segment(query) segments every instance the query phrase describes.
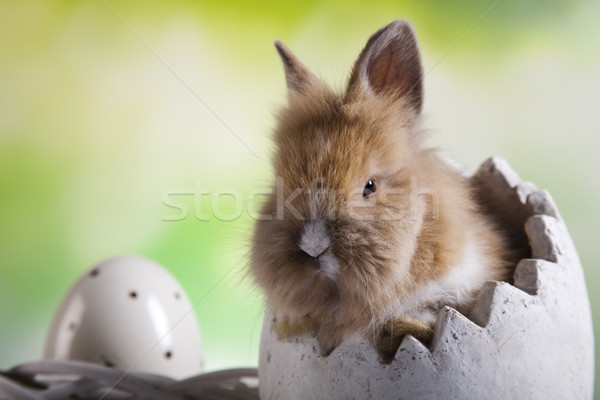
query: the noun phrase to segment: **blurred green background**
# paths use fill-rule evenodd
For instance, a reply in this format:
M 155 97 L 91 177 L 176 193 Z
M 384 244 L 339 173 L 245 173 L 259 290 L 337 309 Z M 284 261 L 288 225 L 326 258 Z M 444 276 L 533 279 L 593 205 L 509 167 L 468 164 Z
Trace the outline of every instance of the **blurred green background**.
M 0 339 L 0 368 L 40 358 L 49 323 L 63 296 L 82 272 L 103 259 L 122 254 L 137 254 L 156 260 L 172 272 L 188 292 L 202 327 L 207 370 L 256 365 L 262 318 L 262 299 L 244 277 L 252 225 L 245 200 L 251 191 L 266 187 L 271 179 L 269 137 L 277 104 L 285 102 L 285 81 L 272 41 L 280 38 L 311 68 L 334 86 L 342 87 L 352 64 L 370 34 L 396 18 L 413 22 L 421 43 L 425 69 L 425 114 L 431 142 L 472 171 L 490 155 L 503 155 L 523 178 L 551 191 L 566 221 L 582 258 L 596 323 L 600 313 L 598 234 L 600 190 L 597 162 L 600 142 L 600 51 L 600 3 L 596 1 L 391 1 L 114 1 L 55 1 L 3 0 L 0 4 Z M 167 193 L 192 192 L 199 187 L 210 192 L 199 205 L 192 195 L 170 195 L 188 208 L 188 216 L 175 222 L 179 211 L 162 203 Z M 231 197 L 217 194 L 234 190 L 243 201 L 241 211 Z M 211 216 L 207 222 L 194 217 L 202 213 Z

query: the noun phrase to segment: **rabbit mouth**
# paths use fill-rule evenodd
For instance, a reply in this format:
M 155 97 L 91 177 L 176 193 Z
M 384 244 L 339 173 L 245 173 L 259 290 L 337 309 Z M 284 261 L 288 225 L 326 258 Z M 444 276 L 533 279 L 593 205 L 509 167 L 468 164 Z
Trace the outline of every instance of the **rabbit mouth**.
M 338 270 L 338 263 L 335 257 L 329 249 L 324 252 L 316 257 L 311 257 L 308 264 L 311 269 L 317 274 L 321 274 L 333 280 L 334 280 Z

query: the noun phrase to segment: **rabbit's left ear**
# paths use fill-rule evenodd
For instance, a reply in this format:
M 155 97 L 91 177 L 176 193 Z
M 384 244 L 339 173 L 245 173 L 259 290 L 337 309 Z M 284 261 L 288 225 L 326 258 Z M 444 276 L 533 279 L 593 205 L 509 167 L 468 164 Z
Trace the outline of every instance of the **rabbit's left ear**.
M 380 30 L 370 38 L 355 64 L 349 81 L 347 96 L 351 98 L 362 95 L 366 93 L 378 95 L 389 95 L 399 99 L 404 98 L 408 101 L 408 105 L 418 113 L 422 110 L 423 90 L 422 84 L 423 72 L 420 54 L 414 29 L 408 21 L 399 20 L 393 22 Z
M 300 62 L 296 56 L 289 50 L 285 44 L 280 41 L 275 41 L 275 46 L 282 60 L 284 67 L 288 90 L 288 94 L 297 94 L 305 92 L 308 86 L 318 84 L 322 81 L 318 78 Z

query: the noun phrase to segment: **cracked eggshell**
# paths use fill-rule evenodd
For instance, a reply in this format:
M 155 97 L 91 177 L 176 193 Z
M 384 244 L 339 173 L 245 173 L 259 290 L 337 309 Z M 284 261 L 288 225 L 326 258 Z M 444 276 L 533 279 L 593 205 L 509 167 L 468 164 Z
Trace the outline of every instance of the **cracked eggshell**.
M 327 357 L 320 356 L 315 335 L 307 335 L 279 342 L 271 330 L 272 320 L 267 311 L 261 341 L 259 365 L 260 399 L 409 399 L 413 400 L 450 399 L 472 400 L 489 399 L 591 399 L 593 395 L 594 373 L 594 341 L 590 306 L 581 263 L 566 227 L 550 195 L 521 180 L 503 159 L 493 158 L 483 164 L 473 178 L 491 210 L 515 227 L 515 232 L 529 242 L 532 258 L 522 260 L 516 267 L 513 284 L 502 282 L 487 282 L 479 293 L 475 306 L 467 317 L 447 306 L 438 315 L 433 343 L 428 348 L 411 336 L 405 337 L 393 361 L 389 364 L 380 363 L 372 346 L 357 337 L 345 341 Z
M 122 370 L 159 374 L 179 379 L 198 374 L 202 371 L 203 356 L 199 326 L 192 306 L 182 287 L 170 273 L 154 262 L 138 257 L 129 256 L 110 259 L 97 265 L 82 276 L 70 290 L 54 317 L 45 348 L 45 358 L 57 360 L 78 360 L 92 362 Z

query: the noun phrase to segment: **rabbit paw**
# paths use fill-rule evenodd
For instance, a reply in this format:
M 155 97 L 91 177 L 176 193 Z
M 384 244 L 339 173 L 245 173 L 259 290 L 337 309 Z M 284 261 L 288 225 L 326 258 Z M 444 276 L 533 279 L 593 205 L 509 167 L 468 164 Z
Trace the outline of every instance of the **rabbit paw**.
M 406 316 L 399 318 L 394 318 L 388 321 L 384 327 L 376 343 L 376 348 L 383 362 L 388 363 L 392 361 L 403 339 L 407 335 L 411 335 L 421 342 L 427 345 L 431 343 L 433 336 L 433 330 L 430 326 L 426 325 L 420 321 Z
M 316 329 L 316 324 L 308 315 L 302 318 L 293 320 L 286 317 L 275 321 L 272 327 L 273 332 L 276 334 L 278 340 L 285 340 L 305 334 L 314 332 Z

